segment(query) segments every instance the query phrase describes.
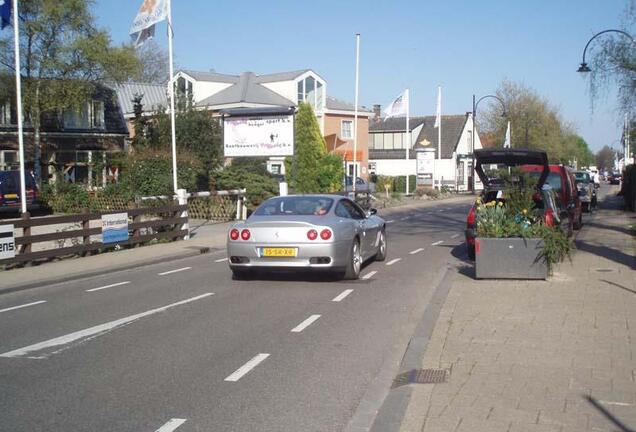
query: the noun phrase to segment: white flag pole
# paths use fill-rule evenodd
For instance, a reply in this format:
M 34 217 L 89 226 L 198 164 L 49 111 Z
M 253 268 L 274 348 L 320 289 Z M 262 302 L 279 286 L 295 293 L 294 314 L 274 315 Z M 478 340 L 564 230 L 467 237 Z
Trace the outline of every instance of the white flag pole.
M 441 102 L 441 86 L 438 86 L 438 93 L 439 115 L 438 140 L 438 158 L 439 170 L 437 170 L 437 173 L 441 174 L 441 142 L 442 132 L 441 134 L 442 126 L 442 118 L 441 111 L 442 113 Z M 439 190 L 441 191 L 442 181 L 442 177 L 440 174 L 438 181 Z
M 406 169 L 406 194 L 409 195 L 409 177 L 410 173 L 409 168 L 409 162 L 408 164 L 409 159 L 410 143 L 411 142 L 410 135 L 410 127 L 409 129 L 410 121 L 410 90 L 407 88 L 405 92 L 406 98 L 406 146 L 405 144 L 406 152 L 406 162 L 407 160 Z
M 20 160 L 20 187 L 21 211 L 23 214 L 27 212 L 25 174 L 25 164 L 23 134 L 22 94 L 21 87 L 20 49 L 19 44 L 19 29 L 18 6 L 18 0 L 13 0 L 13 18 L 15 53 L 15 65 L 16 87 L 16 99 L 18 122 L 19 162 Z
M 356 161 L 357 157 L 357 142 L 358 120 L 358 108 L 359 86 L 359 58 L 360 36 L 359 32 L 356 36 L 356 59 L 355 82 L 354 114 L 354 124 L 353 137 L 354 141 L 353 148 L 353 164 L 354 172 L 352 182 L 352 190 L 355 196 L 356 189 L 357 169 Z
M 168 29 L 169 51 L 169 71 L 170 75 L 169 80 L 169 93 L 171 109 L 171 133 L 172 155 L 173 179 L 173 185 L 174 193 L 176 194 L 178 189 L 177 178 L 177 162 L 176 147 L 175 116 L 174 85 L 173 49 L 173 32 L 171 6 L 171 0 L 167 0 L 168 4 Z

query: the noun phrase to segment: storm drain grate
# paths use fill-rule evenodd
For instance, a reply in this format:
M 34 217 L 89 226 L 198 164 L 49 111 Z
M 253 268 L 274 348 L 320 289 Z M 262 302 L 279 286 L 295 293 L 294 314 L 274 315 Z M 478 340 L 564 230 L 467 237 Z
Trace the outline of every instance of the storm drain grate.
M 414 369 L 397 375 L 393 382 L 392 388 L 394 388 L 409 384 L 432 384 L 443 383 L 447 381 L 448 371 L 445 369 Z

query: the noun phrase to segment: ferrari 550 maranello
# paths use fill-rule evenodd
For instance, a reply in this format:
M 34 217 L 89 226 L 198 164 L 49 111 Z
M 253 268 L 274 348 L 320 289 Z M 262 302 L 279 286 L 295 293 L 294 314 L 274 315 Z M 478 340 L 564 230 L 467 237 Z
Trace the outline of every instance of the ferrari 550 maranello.
M 363 262 L 372 258 L 381 261 L 387 257 L 386 222 L 376 215 L 374 208 L 367 213 L 353 201 L 345 197 L 336 195 L 292 195 L 272 198 L 262 203 L 247 220 L 233 225 L 228 233 L 227 244 L 228 262 L 235 279 L 247 278 L 256 270 L 298 269 L 334 272 L 344 279 L 358 279 Z

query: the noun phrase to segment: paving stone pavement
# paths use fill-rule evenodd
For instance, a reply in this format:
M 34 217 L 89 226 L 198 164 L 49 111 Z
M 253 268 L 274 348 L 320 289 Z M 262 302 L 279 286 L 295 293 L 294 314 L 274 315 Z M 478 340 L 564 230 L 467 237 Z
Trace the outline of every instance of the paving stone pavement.
M 400 431 L 408 432 L 495 432 L 636 431 L 636 261 L 634 257 L 636 238 L 630 234 L 628 226 L 636 223 L 635 215 L 618 210 L 619 200 L 609 195 L 604 203 L 607 207 L 589 219 L 578 236 L 572 262 L 560 265 L 548 281 L 509 281 L 475 280 L 473 267 L 467 265 L 459 270 L 435 328 L 422 363 L 422 368 L 444 368 L 450 370 L 448 382 L 442 384 L 412 385 L 413 393 Z M 587 397 L 592 398 L 617 421 L 623 424 L 626 430 L 611 422 Z

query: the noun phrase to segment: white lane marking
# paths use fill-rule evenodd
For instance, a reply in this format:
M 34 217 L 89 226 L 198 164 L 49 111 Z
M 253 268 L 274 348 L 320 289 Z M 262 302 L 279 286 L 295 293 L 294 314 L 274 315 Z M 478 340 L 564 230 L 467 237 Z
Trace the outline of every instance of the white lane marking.
M 389 220 L 385 222 L 388 224 L 389 223 L 393 223 L 396 221 L 394 220 Z
M 73 342 L 108 332 L 120 326 L 122 326 L 150 315 L 165 311 L 176 306 L 182 305 L 205 298 L 215 293 L 207 293 L 161 307 L 95 326 L 55 338 L 14 350 L 0 354 L 0 357 L 10 358 L 13 357 L 22 357 L 32 352 L 40 351 L 49 348 L 66 345 Z M 46 358 L 44 357 L 32 357 L 35 358 Z
M 160 273 L 157 274 L 160 276 L 162 276 L 171 274 L 183 271 L 189 270 L 193 267 L 183 267 L 185 268 L 181 268 L 173 270 Z
M 86 292 L 92 292 L 110 288 L 124 285 L 132 283 L 129 281 L 123 281 L 125 282 L 121 282 L 108 285 L 96 288 L 86 290 Z
M 332 302 L 339 302 L 346 298 L 346 297 L 354 291 L 353 289 L 349 289 L 345 290 L 333 299 L 332 298 Z
M 442 240 L 435 242 L 430 245 L 433 246 L 439 245 L 443 243 L 443 240 Z
M 454 239 L 460 236 L 459 235 L 459 234 L 455 234 L 453 235 L 449 238 Z
M 302 332 L 302 331 L 321 317 L 321 315 L 311 315 L 311 316 L 291 330 L 291 332 L 298 333 Z
M 377 274 L 377 271 L 372 271 L 368 273 L 361 277 L 361 279 L 366 280 L 370 279 L 372 277 L 376 274 Z
M 224 381 L 235 382 L 241 379 L 245 375 L 253 369 L 259 364 L 271 355 L 267 353 L 260 353 L 250 360 L 244 365 L 238 369 L 233 373 L 227 377 Z
M 7 308 L 3 309 L 0 309 L 0 313 L 10 311 L 28 307 L 33 306 L 39 304 L 46 303 L 46 301 L 36 301 L 38 302 L 34 302 L 17 306 Z
M 227 261 L 229 259 L 226 257 L 224 258 L 215 260 L 215 263 L 219 263 Z
M 437 211 L 441 212 L 446 211 L 444 209 L 440 209 Z
M 400 259 L 402 258 L 396 258 L 386 263 L 387 266 L 390 266 L 402 260 Z
M 410 217 L 404 217 L 400 219 L 404 221 L 405 220 L 411 219 L 410 218 Z
M 424 248 L 419 248 L 415 250 L 414 250 L 408 253 L 412 255 L 417 254 L 420 252 L 424 251 Z
M 620 402 L 608 401 L 598 400 L 599 403 L 604 405 L 617 406 L 621 406 L 625 407 L 629 406 L 633 406 L 635 404 Z
M 175 430 L 186 422 L 186 419 L 173 418 L 166 423 L 154 432 L 171 432 L 175 431 Z

